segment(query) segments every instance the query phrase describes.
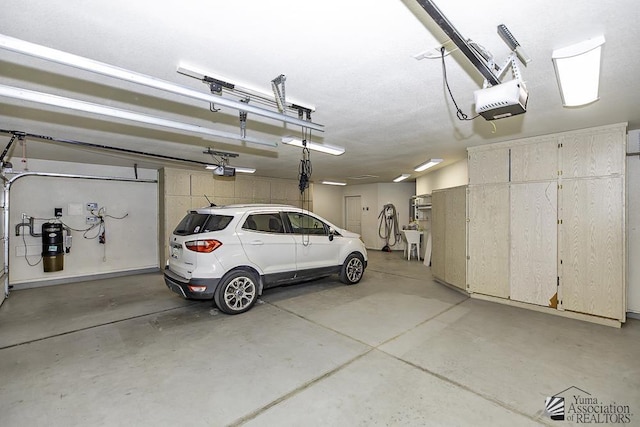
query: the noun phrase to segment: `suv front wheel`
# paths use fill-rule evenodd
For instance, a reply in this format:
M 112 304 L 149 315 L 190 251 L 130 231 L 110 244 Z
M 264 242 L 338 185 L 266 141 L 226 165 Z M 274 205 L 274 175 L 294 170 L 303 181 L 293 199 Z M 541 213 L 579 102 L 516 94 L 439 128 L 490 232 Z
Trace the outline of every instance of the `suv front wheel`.
M 226 314 L 239 314 L 248 311 L 255 303 L 257 299 L 258 289 L 258 280 L 255 274 L 251 272 L 243 270 L 237 270 L 231 272 L 225 276 L 218 286 L 214 295 L 214 299 L 217 307 Z
M 340 280 L 344 283 L 349 285 L 356 284 L 360 281 L 363 275 L 364 271 L 364 260 L 362 255 L 358 253 L 354 252 L 349 255 L 344 262 L 340 274 Z

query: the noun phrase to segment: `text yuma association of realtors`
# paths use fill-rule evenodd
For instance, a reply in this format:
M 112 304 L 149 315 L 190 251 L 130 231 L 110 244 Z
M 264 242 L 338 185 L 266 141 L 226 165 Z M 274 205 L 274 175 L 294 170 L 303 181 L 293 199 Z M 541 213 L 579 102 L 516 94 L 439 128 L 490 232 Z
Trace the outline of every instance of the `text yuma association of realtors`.
M 596 397 L 584 397 L 579 395 L 577 396 L 572 396 L 570 403 L 566 409 L 566 418 L 577 423 L 619 423 L 623 424 L 630 423 L 632 416 L 629 405 L 618 405 L 614 402 L 609 404 L 599 403 Z

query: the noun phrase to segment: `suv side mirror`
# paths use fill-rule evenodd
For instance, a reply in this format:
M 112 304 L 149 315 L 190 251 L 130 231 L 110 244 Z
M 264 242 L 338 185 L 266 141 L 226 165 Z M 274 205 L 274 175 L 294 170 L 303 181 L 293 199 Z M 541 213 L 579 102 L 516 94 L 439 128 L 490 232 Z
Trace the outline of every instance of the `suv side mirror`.
M 328 238 L 329 236 L 329 241 L 333 241 L 334 239 L 335 234 L 335 230 L 333 228 L 329 228 L 329 233 Z

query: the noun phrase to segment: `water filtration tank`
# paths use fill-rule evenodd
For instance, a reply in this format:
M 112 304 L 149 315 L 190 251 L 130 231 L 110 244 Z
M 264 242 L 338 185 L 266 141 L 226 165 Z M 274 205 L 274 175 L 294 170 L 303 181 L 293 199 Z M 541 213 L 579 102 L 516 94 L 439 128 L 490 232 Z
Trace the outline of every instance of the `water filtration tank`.
M 64 260 L 64 249 L 63 226 L 59 223 L 45 223 L 42 225 L 43 261 L 44 272 L 53 272 L 63 270 Z

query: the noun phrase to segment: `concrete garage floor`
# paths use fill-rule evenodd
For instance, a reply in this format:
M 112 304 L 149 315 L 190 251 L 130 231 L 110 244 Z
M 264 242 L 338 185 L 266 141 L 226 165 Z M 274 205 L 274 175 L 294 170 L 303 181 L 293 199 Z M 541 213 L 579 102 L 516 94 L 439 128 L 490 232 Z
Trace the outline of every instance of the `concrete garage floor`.
M 430 270 L 421 263 L 403 259 L 402 254 L 371 251 L 369 267 L 361 284 L 347 287 L 332 279 L 267 291 L 251 312 L 229 317 L 212 308 L 209 302 L 184 301 L 167 290 L 159 273 L 17 291 L 0 307 L 0 426 L 211 426 L 234 425 L 261 426 L 481 426 L 572 425 L 568 422 L 553 421 L 543 414 L 545 399 L 574 386 L 563 394 L 567 407 L 575 398 L 594 397 L 598 404 L 628 406 L 631 425 L 640 425 L 640 321 L 630 319 L 621 330 L 473 299 L 432 281 Z

